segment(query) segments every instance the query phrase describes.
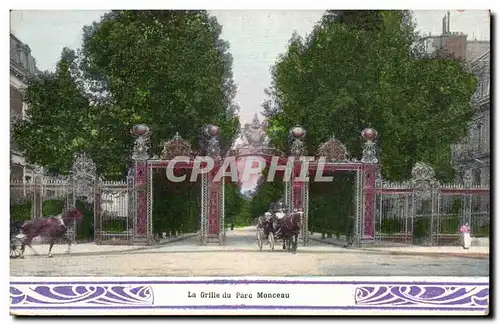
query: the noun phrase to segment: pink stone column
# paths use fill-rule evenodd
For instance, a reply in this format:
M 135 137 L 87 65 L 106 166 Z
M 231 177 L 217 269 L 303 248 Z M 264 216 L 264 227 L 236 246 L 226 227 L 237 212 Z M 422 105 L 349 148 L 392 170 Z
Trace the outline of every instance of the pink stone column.
M 221 182 L 215 182 L 214 177 L 218 169 L 216 165 L 213 171 L 208 174 L 208 227 L 208 235 L 219 235 L 220 210 L 220 198 L 219 194 Z
M 147 236 L 148 217 L 148 213 L 147 204 L 148 206 L 147 197 L 147 161 L 137 161 L 135 167 L 135 177 L 136 203 L 137 213 L 136 218 L 135 236 Z
M 294 166 L 295 164 L 292 179 L 292 183 L 291 200 L 292 204 L 291 211 L 289 212 L 293 212 L 294 209 L 303 209 L 303 198 L 304 182 L 300 181 L 298 177 L 299 177 L 301 167 L 301 163 L 299 161 L 295 161 Z
M 303 209 L 303 198 L 304 182 L 298 181 L 294 181 L 292 187 L 292 211 L 295 209 Z
M 375 230 L 374 228 L 375 206 L 375 184 L 376 176 L 377 164 L 364 164 L 363 168 L 364 174 L 364 185 L 363 189 L 364 203 L 363 230 L 363 234 L 362 239 L 374 239 Z

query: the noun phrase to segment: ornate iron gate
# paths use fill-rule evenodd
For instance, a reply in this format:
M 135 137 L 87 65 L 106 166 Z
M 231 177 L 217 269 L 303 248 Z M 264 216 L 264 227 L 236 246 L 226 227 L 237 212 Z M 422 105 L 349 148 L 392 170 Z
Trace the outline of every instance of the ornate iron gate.
M 129 176 L 125 182 L 101 182 L 98 187 L 96 216 L 94 226 L 95 242 L 98 244 L 125 244 L 132 245 L 134 233 L 134 206 L 133 201 L 134 197 L 133 184 L 133 177 Z
M 460 245 L 459 226 L 465 223 L 469 223 L 471 230 L 471 236 L 477 238 L 489 236 L 490 215 L 489 208 L 489 187 L 472 186 L 468 180 L 463 184 L 440 184 L 435 178 L 433 169 L 425 163 L 417 163 L 412 170 L 412 177 L 410 181 L 402 182 L 389 182 L 377 180 L 376 233 L 375 239 L 378 244 L 388 246 L 407 246 L 412 245 L 435 246 Z

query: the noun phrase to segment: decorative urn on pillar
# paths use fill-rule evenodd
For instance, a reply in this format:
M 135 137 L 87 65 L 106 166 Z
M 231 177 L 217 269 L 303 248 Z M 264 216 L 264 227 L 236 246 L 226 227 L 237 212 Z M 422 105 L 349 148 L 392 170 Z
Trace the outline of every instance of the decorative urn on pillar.
M 150 146 L 149 142 L 151 133 L 149 126 L 145 124 L 138 124 L 133 126 L 131 132 L 136 138 L 134 142 L 134 146 L 133 150 L 132 159 L 136 161 L 141 160 L 145 160 L 149 159 L 149 155 L 148 151 Z
M 292 155 L 297 156 L 305 155 L 306 153 L 306 148 L 303 140 L 305 139 L 306 131 L 303 127 L 297 125 L 289 130 L 289 137 L 291 138 L 292 142 L 290 151 Z
M 376 140 L 378 134 L 376 130 L 372 128 L 365 128 L 361 133 L 361 135 L 365 141 L 363 148 L 362 159 L 360 160 L 364 163 L 374 164 L 378 163 L 378 160 L 376 156 L 376 145 L 374 141 Z

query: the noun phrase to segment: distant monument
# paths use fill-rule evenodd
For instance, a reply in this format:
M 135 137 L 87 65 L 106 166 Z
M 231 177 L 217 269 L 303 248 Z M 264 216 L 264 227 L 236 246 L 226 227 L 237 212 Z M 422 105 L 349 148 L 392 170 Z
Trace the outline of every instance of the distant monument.
M 241 137 L 242 143 L 235 148 L 242 152 L 255 152 L 266 151 L 266 149 L 271 149 L 269 145 L 269 139 L 266 133 L 267 124 L 266 121 L 260 122 L 257 113 L 256 113 L 251 123 L 245 123 L 243 131 Z

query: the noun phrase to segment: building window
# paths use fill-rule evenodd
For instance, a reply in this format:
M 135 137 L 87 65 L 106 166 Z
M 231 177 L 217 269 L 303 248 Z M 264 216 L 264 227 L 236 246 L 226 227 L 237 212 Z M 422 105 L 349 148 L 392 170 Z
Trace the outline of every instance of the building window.
M 480 153 L 482 151 L 483 145 L 483 132 L 482 123 L 480 122 L 478 122 L 477 127 L 477 140 L 478 138 L 477 145 L 477 149 Z
M 481 185 L 485 186 L 489 184 L 490 182 L 490 172 L 489 167 L 484 167 L 482 168 L 481 177 Z
M 481 170 L 479 169 L 474 169 L 472 175 L 473 178 L 472 181 L 474 185 L 477 185 L 481 184 Z
M 10 167 L 10 176 L 11 180 L 18 181 L 20 182 L 23 181 L 23 167 L 19 165 L 12 164 Z
M 10 85 L 10 107 L 13 112 L 22 116 L 23 110 L 23 104 L 22 95 L 20 91 L 14 87 Z

